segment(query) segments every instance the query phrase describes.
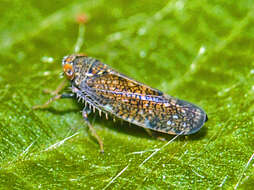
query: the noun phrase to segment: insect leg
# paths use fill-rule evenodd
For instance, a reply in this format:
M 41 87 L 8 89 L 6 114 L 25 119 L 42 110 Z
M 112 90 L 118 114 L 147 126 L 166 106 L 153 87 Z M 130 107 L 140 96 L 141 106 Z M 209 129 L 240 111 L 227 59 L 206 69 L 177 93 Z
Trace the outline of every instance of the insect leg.
M 44 93 L 47 93 L 53 95 L 57 95 L 65 86 L 66 82 L 64 79 L 64 81 L 60 83 L 60 84 L 57 88 L 57 89 L 53 91 L 46 89 L 45 88 Z
M 82 112 L 82 115 L 85 121 L 88 126 L 90 131 L 91 131 L 92 136 L 94 136 L 98 142 L 100 146 L 100 150 L 103 154 L 104 151 L 103 146 L 103 142 L 96 132 L 94 128 L 91 124 L 88 119 L 89 109 L 85 108 L 84 108 Z
M 75 94 L 60 94 L 62 95 L 57 95 L 51 98 L 45 103 L 42 105 L 37 105 L 32 107 L 32 109 L 42 109 L 47 107 L 53 102 L 59 99 L 66 98 L 71 98 L 75 97 Z
M 156 136 L 153 132 L 153 131 L 147 128 L 144 128 L 147 134 L 152 137 L 158 139 L 156 140 L 165 141 L 165 138 L 164 138 L 160 136 Z
M 151 130 L 147 128 L 144 128 L 144 129 L 149 136 L 154 137 L 154 136 Z

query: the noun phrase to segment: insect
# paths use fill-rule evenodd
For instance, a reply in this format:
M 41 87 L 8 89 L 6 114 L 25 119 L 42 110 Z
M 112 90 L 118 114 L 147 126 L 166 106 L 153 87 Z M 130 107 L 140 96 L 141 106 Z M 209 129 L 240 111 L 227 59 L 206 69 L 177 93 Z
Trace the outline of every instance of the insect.
M 64 74 L 70 82 L 71 93 L 57 95 L 42 106 L 35 106 L 35 108 L 43 108 L 53 101 L 62 98 L 76 98 L 84 104 L 84 108 L 82 114 L 85 121 L 92 133 L 98 141 L 100 145 L 101 151 L 103 151 L 103 144 L 100 138 L 96 133 L 88 119 L 88 114 L 92 111 L 98 110 L 100 115 L 104 113 L 107 119 L 109 114 L 144 128 L 164 133 L 173 134 L 182 134 L 186 135 L 194 133 L 198 131 L 208 119 L 206 113 L 199 107 L 191 103 L 170 96 L 158 90 L 136 81 L 116 71 L 107 65 L 96 59 L 80 54 L 75 54 L 64 57 L 62 63 Z

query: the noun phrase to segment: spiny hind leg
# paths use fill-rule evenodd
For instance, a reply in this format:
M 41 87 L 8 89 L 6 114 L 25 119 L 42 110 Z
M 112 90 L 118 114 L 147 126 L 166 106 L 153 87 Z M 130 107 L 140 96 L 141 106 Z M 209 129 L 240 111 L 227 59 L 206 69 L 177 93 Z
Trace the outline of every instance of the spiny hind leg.
M 90 109 L 86 108 L 84 108 L 82 112 L 82 115 L 84 119 L 86 124 L 88 125 L 89 129 L 90 130 L 93 137 L 95 137 L 95 138 L 99 144 L 100 148 L 100 150 L 103 154 L 104 151 L 103 146 L 103 142 L 96 132 L 96 131 L 89 121 L 88 119 L 88 115 L 91 111 Z
M 53 102 L 59 99 L 68 98 L 74 98 L 75 96 L 75 94 L 71 94 L 73 93 L 69 94 L 63 94 L 57 95 L 51 98 L 45 103 L 41 105 L 36 105 L 31 108 L 35 109 L 41 109 L 46 108 Z

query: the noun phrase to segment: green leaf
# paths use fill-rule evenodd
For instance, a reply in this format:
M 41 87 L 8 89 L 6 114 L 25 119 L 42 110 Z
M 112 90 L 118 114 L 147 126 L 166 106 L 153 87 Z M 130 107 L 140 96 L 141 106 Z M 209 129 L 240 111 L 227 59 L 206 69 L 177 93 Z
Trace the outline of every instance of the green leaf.
M 172 0 L 167 2 L 150 0 L 132 1 L 104 1 L 100 0 L 76 1 L 40 1 L 2 0 L 0 8 L 0 45 L 1 49 L 0 84 L 0 183 L 1 189 L 132 189 L 234 189 L 251 189 L 254 185 L 254 75 L 254 2 L 249 0 L 237 1 Z M 31 106 L 45 103 L 52 96 L 42 92 L 46 89 L 55 89 L 64 79 L 59 76 L 62 72 L 61 60 L 64 55 L 72 54 L 79 30 L 79 26 L 75 19 L 81 12 L 89 15 L 89 22 L 85 25 L 86 29 L 84 44 L 81 51 L 104 62 L 128 76 L 171 95 L 197 104 L 207 112 L 209 120 L 198 133 L 185 137 L 178 137 L 171 142 L 173 136 L 163 135 L 169 143 L 160 141 L 147 135 L 144 130 L 134 125 L 119 121 L 115 123 L 110 119 L 100 118 L 98 113 L 90 114 L 89 118 L 104 143 L 105 153 L 100 154 L 98 144 L 85 125 L 80 112 L 83 107 L 74 100 L 60 100 L 51 104 L 49 108 L 42 110 L 33 110 Z

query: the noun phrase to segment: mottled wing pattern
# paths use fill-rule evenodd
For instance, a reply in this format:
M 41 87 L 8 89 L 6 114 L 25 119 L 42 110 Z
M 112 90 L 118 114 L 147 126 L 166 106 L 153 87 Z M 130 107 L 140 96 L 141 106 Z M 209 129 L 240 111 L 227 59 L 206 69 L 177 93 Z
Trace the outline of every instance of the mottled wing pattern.
M 199 130 L 207 119 L 204 111 L 198 107 L 192 104 L 172 97 L 164 94 L 160 91 L 140 83 L 121 74 L 115 71 L 106 65 L 100 62 L 96 62 L 90 69 L 91 77 L 88 77 L 85 82 L 94 98 L 96 102 L 98 102 L 101 109 L 129 122 L 130 122 L 142 127 L 147 128 L 165 133 L 174 134 L 192 134 Z

